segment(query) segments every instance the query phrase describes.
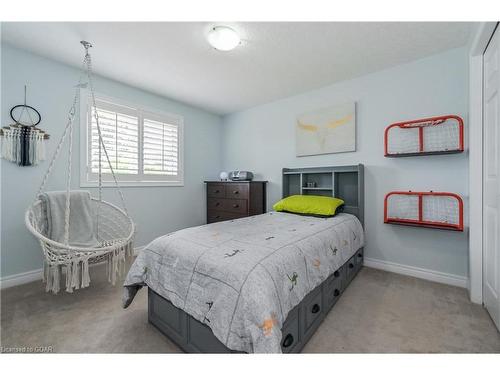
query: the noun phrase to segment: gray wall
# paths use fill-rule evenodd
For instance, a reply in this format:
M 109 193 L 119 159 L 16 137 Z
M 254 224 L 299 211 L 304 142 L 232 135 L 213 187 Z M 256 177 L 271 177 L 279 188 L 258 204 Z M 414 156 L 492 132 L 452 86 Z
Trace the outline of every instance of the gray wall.
M 467 153 L 452 155 L 391 159 L 383 157 L 383 130 L 390 123 L 434 115 L 447 114 L 459 114 L 467 123 L 467 83 L 468 79 L 467 52 L 463 47 L 407 64 L 243 111 L 224 117 L 225 147 L 223 161 L 225 170 L 239 169 L 252 171 L 257 174 L 257 178 L 269 180 L 268 208 L 281 197 L 281 168 L 286 167 L 341 165 L 360 163 L 365 164 L 365 209 L 366 253 L 367 257 L 466 277 L 468 259 L 467 234 L 429 229 L 395 226 L 383 224 L 383 197 L 390 190 L 428 190 L 457 192 L 466 198 L 468 169 Z M 296 158 L 295 153 L 295 119 L 298 114 L 352 100 L 357 101 L 357 152 Z
M 185 128 L 185 187 L 157 187 L 123 188 L 129 210 L 138 227 L 137 245 L 143 245 L 158 236 L 177 229 L 205 223 L 204 179 L 217 177 L 222 165 L 221 153 L 222 129 L 220 117 L 195 108 L 142 91 L 98 76 L 95 83 L 97 92 L 116 98 L 184 116 Z M 24 84 L 28 84 L 28 103 L 38 109 L 44 118 L 40 126 L 52 136 L 47 147 L 50 156 L 62 133 L 73 96 L 73 87 L 78 80 L 79 70 L 3 44 L 2 49 L 1 122 L 3 126 L 11 123 L 8 112 L 11 107 L 22 102 Z M 2 277 L 42 268 L 41 250 L 24 225 L 24 212 L 33 199 L 49 162 L 47 160 L 37 167 L 19 167 L 2 159 L 1 172 L 1 214 L 2 218 L 1 239 L 1 273 Z M 64 189 L 65 165 L 60 159 L 50 181 L 49 189 Z M 73 187 L 79 188 L 79 124 L 77 123 L 74 144 L 75 156 L 74 160 Z M 118 203 L 118 197 L 113 189 L 105 189 L 105 196 L 108 200 Z

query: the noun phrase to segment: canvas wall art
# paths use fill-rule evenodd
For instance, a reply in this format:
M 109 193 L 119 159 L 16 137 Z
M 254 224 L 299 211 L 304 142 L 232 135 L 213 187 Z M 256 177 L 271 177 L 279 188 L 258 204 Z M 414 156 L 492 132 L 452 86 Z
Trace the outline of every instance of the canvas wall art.
M 297 117 L 296 132 L 296 156 L 304 156 L 355 151 L 356 147 L 356 126 L 355 101 L 341 105 L 337 105 L 312 112 L 303 114 Z

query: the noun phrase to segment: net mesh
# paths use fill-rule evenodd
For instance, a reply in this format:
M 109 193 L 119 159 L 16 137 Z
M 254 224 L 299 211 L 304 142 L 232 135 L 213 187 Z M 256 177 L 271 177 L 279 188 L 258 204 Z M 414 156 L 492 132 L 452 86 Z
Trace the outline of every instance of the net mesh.
M 441 196 L 437 196 L 427 195 L 423 197 L 423 220 L 428 221 L 445 223 L 459 225 L 459 206 L 458 201 L 455 197 Z
M 405 125 L 404 127 L 394 126 L 388 130 L 387 141 L 387 152 L 390 154 L 399 154 L 425 152 L 433 152 L 457 150 L 460 149 L 460 123 L 455 119 L 451 118 L 443 121 L 431 121 Z M 420 150 L 420 144 L 419 129 L 423 129 L 423 151 Z
M 422 195 L 422 220 L 428 222 L 443 223 L 455 225 L 459 225 L 460 216 L 459 202 L 456 197 L 439 195 Z M 388 197 L 387 204 L 387 215 L 389 219 L 419 220 L 419 200 L 418 195 L 394 194 Z
M 389 196 L 387 204 L 388 211 L 388 217 L 396 219 L 406 219 L 417 220 L 419 219 L 418 204 L 418 196 L 412 195 L 406 195 L 397 194 Z

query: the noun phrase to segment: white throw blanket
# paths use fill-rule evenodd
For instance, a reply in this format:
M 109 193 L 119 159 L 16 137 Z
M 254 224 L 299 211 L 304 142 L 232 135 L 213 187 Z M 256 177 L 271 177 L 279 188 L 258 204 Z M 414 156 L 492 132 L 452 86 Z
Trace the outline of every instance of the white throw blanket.
M 69 240 L 69 245 L 77 247 L 94 247 L 98 245 L 95 233 L 90 195 L 88 191 L 77 190 L 70 192 Z M 40 194 L 39 198 L 42 202 L 47 222 L 47 236 L 55 242 L 65 243 L 65 223 L 66 201 L 66 191 L 53 191 Z

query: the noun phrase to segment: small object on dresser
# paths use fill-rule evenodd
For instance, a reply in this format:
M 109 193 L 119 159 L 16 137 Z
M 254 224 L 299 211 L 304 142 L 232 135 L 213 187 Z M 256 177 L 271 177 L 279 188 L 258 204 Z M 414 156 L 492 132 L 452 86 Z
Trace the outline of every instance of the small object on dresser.
M 227 181 L 228 179 L 228 173 L 224 171 L 220 173 L 220 177 L 219 175 L 221 181 Z
M 253 173 L 248 171 L 233 171 L 229 172 L 229 179 L 233 181 L 251 181 L 253 178 Z

